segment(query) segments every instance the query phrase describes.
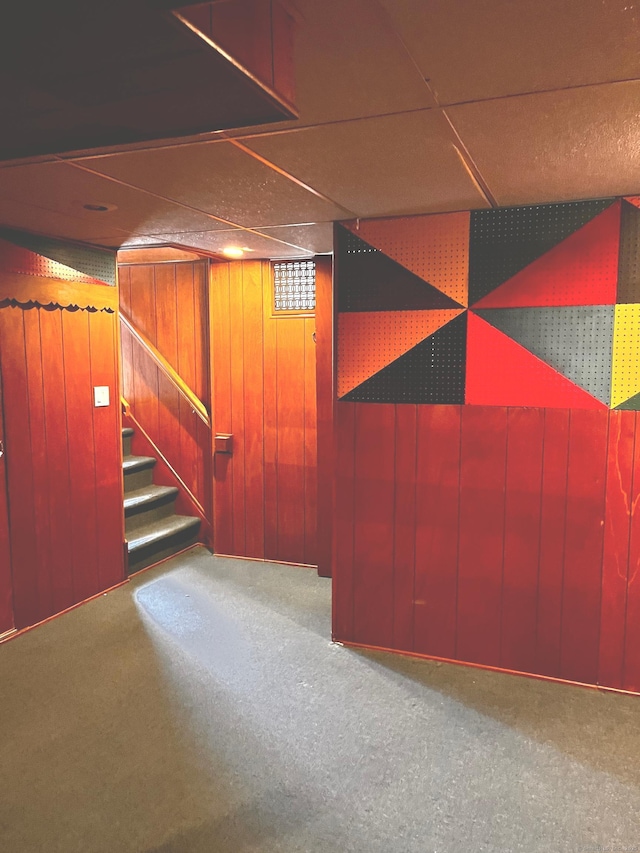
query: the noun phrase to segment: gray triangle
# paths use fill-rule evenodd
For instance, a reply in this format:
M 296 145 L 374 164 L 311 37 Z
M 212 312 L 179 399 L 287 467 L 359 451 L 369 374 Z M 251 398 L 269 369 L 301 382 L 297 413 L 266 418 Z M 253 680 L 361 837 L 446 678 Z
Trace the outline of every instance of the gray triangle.
M 614 312 L 614 306 L 582 306 L 539 308 L 478 309 L 475 313 L 557 370 L 577 385 L 608 406 L 610 402 Z

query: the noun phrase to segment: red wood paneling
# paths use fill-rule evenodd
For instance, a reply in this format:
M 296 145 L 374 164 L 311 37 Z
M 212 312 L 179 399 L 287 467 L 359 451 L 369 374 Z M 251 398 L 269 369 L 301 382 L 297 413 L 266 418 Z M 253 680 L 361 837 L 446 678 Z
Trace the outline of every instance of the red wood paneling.
M 537 625 L 537 592 L 538 582 L 544 427 L 544 411 L 539 409 L 508 409 L 508 421 L 504 547 L 501 612 L 501 632 L 500 665 L 507 669 L 531 671 L 535 668 Z
M 354 562 L 355 476 L 355 404 L 344 402 L 336 402 L 335 407 L 336 426 L 335 465 L 335 479 L 333 557 L 334 574 L 332 583 L 333 599 L 333 635 L 336 640 L 355 641 L 354 624 Z
M 416 535 L 416 478 L 417 434 L 417 407 L 413 405 L 400 405 L 395 407 L 395 447 L 393 541 L 393 629 L 392 644 L 394 648 L 413 649 L 413 625 Z
M 333 330 L 334 322 L 331 259 L 327 257 L 316 258 L 316 314 L 315 319 L 316 341 L 317 457 L 317 532 L 317 557 L 318 573 L 322 576 L 332 576 L 333 494 L 334 447 L 333 440 L 333 383 L 334 379 L 333 352 Z
M 567 475 L 565 550 L 562 599 L 561 677 L 595 684 L 598 674 L 598 660 L 605 504 L 605 479 L 607 455 L 608 413 L 577 409 L 571 411 L 569 453 Z
M 395 405 L 360 404 L 355 411 L 355 453 L 354 562 L 354 633 L 364 643 L 391 647 L 393 639 L 393 610 L 390 604 L 393 600 L 393 543 L 395 444 Z
M 623 689 L 640 692 L 640 507 L 640 440 L 638 414 L 634 413 L 636 426 L 633 459 L 630 530 L 625 628 L 625 641 L 623 671 Z
M 271 266 L 265 262 L 241 262 L 212 265 L 211 282 L 212 373 L 214 378 L 214 432 L 233 434 L 233 455 L 216 453 L 214 483 L 215 498 L 216 552 L 297 563 L 315 563 L 317 556 L 317 459 L 315 329 L 312 317 L 272 317 Z
M 457 605 L 459 526 L 461 406 L 418 406 L 418 417 L 416 491 L 416 565 L 415 586 L 414 651 L 449 658 L 455 657 Z M 406 438 L 398 435 L 398 443 Z
M 0 457 L 0 634 L 10 630 L 14 627 L 13 604 L 13 586 L 11 572 L 11 554 L 9 534 L 9 523 L 5 458 L 4 453 Z M 0 372 L 0 441 L 3 447 L 5 442 L 3 419 L 2 377 Z M 0 333 L 0 347 L 2 342 L 2 337 Z
M 606 493 L 606 511 L 604 537 L 604 553 L 602 571 L 602 604 L 600 618 L 600 640 L 598 681 L 620 689 L 623 685 L 623 678 L 630 534 L 630 519 L 632 507 L 633 466 L 636 412 L 614 411 L 610 413 L 607 458 Z
M 230 268 L 228 264 L 212 264 L 211 269 L 210 314 L 212 365 L 213 433 L 232 434 L 231 409 L 231 334 L 229 321 L 229 292 Z M 214 516 L 214 547 L 217 553 L 226 554 L 233 554 L 233 455 L 217 453 L 213 456 Z
M 544 413 L 545 434 L 544 439 L 540 528 L 537 635 L 535 672 L 559 678 L 560 670 L 560 646 L 562 611 L 562 583 L 565 547 L 565 529 L 570 412 L 566 409 L 546 409 Z
M 133 325 L 149 339 L 201 401 L 209 405 L 208 325 L 207 306 L 207 261 L 127 265 L 119 267 L 121 311 L 132 321 Z
M 4 387 L 4 412 L 16 628 L 35 623 L 124 579 L 121 465 L 116 345 L 117 315 L 100 312 L 7 308 L 0 310 L 1 365 Z M 97 411 L 93 406 L 93 384 L 109 385 L 112 397 L 111 405 Z
M 121 329 L 123 360 L 123 395 L 128 402 L 133 416 L 167 460 L 202 508 L 207 518 L 211 520 L 211 501 L 207 473 L 210 469 L 211 433 L 171 381 L 166 377 L 146 350 L 131 334 L 124 325 Z
M 462 409 L 461 439 L 460 500 L 457 635 L 456 657 L 465 661 L 489 664 L 499 660 L 504 532 L 506 449 L 507 441 L 507 409 L 467 406 Z

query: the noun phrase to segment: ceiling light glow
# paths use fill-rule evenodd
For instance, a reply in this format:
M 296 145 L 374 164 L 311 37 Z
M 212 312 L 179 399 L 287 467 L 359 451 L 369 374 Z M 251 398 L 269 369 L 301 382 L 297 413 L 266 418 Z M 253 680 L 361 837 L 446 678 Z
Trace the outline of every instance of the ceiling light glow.
M 225 257 L 238 259 L 244 255 L 244 249 L 238 246 L 228 246 L 222 249 L 222 253 Z

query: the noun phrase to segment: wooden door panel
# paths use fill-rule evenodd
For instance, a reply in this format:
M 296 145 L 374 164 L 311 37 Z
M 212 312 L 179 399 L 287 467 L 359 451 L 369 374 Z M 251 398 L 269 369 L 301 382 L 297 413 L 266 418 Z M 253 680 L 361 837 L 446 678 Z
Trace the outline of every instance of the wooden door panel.
M 13 595 L 11 571 L 11 558 L 9 536 L 8 506 L 6 484 L 6 466 L 5 462 L 2 396 L 2 380 L 0 375 L 0 635 L 14 628 L 13 607 Z

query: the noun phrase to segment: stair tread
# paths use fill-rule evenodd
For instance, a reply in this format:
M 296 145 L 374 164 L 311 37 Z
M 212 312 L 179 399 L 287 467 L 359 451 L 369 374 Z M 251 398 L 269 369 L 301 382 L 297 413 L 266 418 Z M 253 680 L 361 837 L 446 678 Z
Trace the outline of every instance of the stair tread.
M 122 436 L 124 437 L 128 437 L 133 435 L 135 430 L 131 427 L 125 427 L 123 428 L 122 429 Z
M 201 519 L 197 517 L 173 515 L 140 527 L 135 531 L 135 535 L 128 542 L 128 552 L 131 553 L 169 537 L 181 533 L 200 527 Z
M 153 467 L 156 463 L 156 459 L 154 457 L 140 456 L 134 456 L 132 455 L 123 457 L 123 469 L 126 474 L 135 471 L 142 470 Z
M 170 497 L 174 497 L 178 495 L 178 488 L 176 487 L 153 484 L 125 493 L 124 502 L 125 516 L 128 511 L 132 511 L 144 507 L 150 507 L 157 502 L 162 502 Z

